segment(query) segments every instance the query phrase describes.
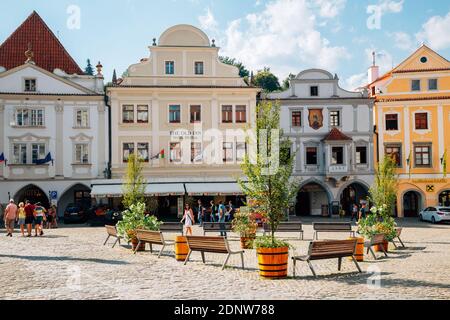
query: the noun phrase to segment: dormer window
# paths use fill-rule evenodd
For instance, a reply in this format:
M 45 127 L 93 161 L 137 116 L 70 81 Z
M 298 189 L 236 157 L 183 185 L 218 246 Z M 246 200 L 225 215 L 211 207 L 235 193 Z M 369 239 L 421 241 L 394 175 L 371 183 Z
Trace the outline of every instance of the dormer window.
M 203 75 L 204 73 L 204 63 L 202 62 L 195 62 L 194 67 L 195 71 L 194 69 L 195 75 Z
M 310 89 L 310 96 L 313 97 L 318 97 L 319 95 L 319 87 L 317 86 L 311 86 Z
M 165 74 L 168 75 L 174 75 L 174 61 L 166 61 L 165 64 Z
M 25 79 L 24 82 L 24 91 L 27 92 L 36 92 L 36 79 Z

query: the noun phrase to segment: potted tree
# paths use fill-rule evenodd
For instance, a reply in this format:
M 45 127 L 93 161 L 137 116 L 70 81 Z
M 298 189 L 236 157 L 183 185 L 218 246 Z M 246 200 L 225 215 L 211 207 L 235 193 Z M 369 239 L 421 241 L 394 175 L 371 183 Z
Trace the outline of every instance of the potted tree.
M 290 152 L 291 146 L 290 141 L 283 137 L 283 133 L 280 127 L 280 105 L 269 102 L 262 102 L 257 107 L 258 118 L 252 141 L 256 141 L 257 145 L 249 143 L 249 153 L 244 159 L 242 167 L 245 177 L 238 180 L 242 190 L 253 203 L 250 207 L 256 205 L 259 212 L 263 215 L 263 219 L 270 225 L 270 236 L 258 237 L 254 240 L 254 245 L 257 250 L 260 274 L 263 278 L 276 279 L 287 277 L 289 250 L 289 243 L 276 238 L 275 233 L 280 223 L 284 218 L 291 201 L 298 191 L 298 184 L 292 181 L 291 177 L 293 169 L 295 154 Z
M 374 184 L 372 186 L 369 191 L 369 201 L 373 204 L 367 216 L 358 222 L 358 232 L 366 237 L 370 239 L 376 234 L 385 234 L 385 239 L 384 248 L 387 252 L 389 241 L 393 240 L 396 236 L 396 223 L 392 215 L 394 211 L 398 186 L 398 178 L 396 172 L 396 161 L 390 156 L 386 156 L 379 164 L 376 172 Z M 375 249 L 381 251 L 381 247 Z
M 258 225 L 255 220 L 252 213 L 248 207 L 242 207 L 236 211 L 232 224 L 233 231 L 240 235 L 241 249 L 253 249 L 253 241 L 255 240 L 257 231 Z

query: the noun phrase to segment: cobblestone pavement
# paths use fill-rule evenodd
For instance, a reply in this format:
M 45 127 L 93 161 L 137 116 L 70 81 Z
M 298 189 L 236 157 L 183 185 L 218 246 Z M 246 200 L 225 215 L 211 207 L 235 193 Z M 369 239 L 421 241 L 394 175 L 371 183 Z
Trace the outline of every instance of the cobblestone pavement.
M 13 238 L 5 237 L 4 229 L 0 231 L 0 265 L 2 284 L 0 292 L 0 299 L 195 299 L 271 299 L 450 299 L 450 226 L 422 224 L 411 220 L 405 220 L 398 223 L 405 227 L 403 239 L 408 249 L 395 250 L 391 247 L 390 257 L 375 261 L 366 255 L 366 262 L 360 264 L 365 273 L 357 274 L 352 262 L 344 261 L 342 273 L 337 272 L 337 260 L 314 262 L 320 276 L 316 279 L 312 277 L 307 265 L 300 263 L 297 267 L 297 277 L 274 281 L 262 280 L 258 277 L 255 251 L 249 249 L 245 254 L 246 270 L 231 267 L 222 271 L 220 266 L 224 259 L 224 255 L 206 254 L 207 264 L 203 265 L 199 254 L 193 253 L 193 261 L 186 266 L 175 260 L 169 251 L 160 259 L 148 252 L 133 255 L 127 246 L 101 246 L 106 237 L 104 228 L 70 227 L 47 231 L 43 238 L 22 238 L 17 232 Z M 311 221 L 305 223 L 305 241 L 296 240 L 294 234 L 286 235 L 295 248 L 292 253 L 304 254 L 312 235 Z M 239 249 L 239 242 L 235 234 L 231 240 L 232 248 Z M 230 266 L 239 266 L 239 256 L 230 258 Z M 342 234 L 330 234 L 325 237 L 339 239 L 347 237 Z M 374 272 L 380 272 L 380 285 L 378 286 Z M 290 262 L 290 276 L 293 266 Z

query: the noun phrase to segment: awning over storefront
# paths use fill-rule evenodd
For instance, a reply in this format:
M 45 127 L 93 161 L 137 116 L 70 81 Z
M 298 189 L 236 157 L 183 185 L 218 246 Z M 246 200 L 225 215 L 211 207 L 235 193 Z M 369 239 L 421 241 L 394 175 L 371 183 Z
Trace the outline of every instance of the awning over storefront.
M 243 194 L 240 187 L 237 183 L 221 182 L 214 183 L 187 183 L 185 184 L 187 192 L 190 196 L 199 196 L 206 195 L 204 196 L 213 195 L 241 195 Z
M 145 192 L 145 195 L 150 196 L 159 196 L 180 195 L 184 195 L 185 193 L 184 185 L 181 183 L 159 183 L 157 184 L 147 184 Z M 91 195 L 94 198 L 108 198 L 123 197 L 123 186 L 120 184 L 105 184 L 103 185 L 93 185 Z

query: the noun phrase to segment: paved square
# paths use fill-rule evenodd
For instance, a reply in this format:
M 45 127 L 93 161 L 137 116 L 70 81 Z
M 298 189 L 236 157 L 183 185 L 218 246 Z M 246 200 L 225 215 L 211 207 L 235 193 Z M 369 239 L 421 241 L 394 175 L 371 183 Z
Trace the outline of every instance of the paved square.
M 404 227 L 403 238 L 407 248 L 399 250 L 390 249 L 390 258 L 376 261 L 366 255 L 366 262 L 361 264 L 364 274 L 356 274 L 354 266 L 350 261 L 344 261 L 342 274 L 337 272 L 337 260 L 313 262 L 320 276 L 317 280 L 313 278 L 306 264 L 298 264 L 297 272 L 298 278 L 275 281 L 261 280 L 258 276 L 255 250 L 247 250 L 245 255 L 246 271 L 233 267 L 222 271 L 220 266 L 226 256 L 207 254 L 207 265 L 203 265 L 199 254 L 193 253 L 193 261 L 186 266 L 175 260 L 169 251 L 160 259 L 148 252 L 133 255 L 127 247 L 101 246 L 106 237 L 105 228 L 69 227 L 47 231 L 44 238 L 22 238 L 17 232 L 12 239 L 6 237 L 3 229 L 0 233 L 0 264 L 2 287 L 0 299 L 214 299 L 391 299 L 450 299 L 450 225 L 431 225 L 410 220 L 403 220 L 398 223 Z M 287 236 L 298 254 L 305 254 L 312 233 L 311 220 L 305 221 L 305 241 L 296 240 L 294 234 Z M 372 272 L 381 271 L 381 287 L 377 287 Z M 237 236 L 232 234 L 232 247 L 237 249 L 240 245 Z M 347 236 L 340 234 L 326 234 L 322 237 L 341 239 Z M 230 259 L 230 266 L 239 266 L 239 256 Z M 195 232 L 200 235 L 200 229 L 196 228 Z M 292 273 L 292 265 L 290 261 L 290 276 Z

